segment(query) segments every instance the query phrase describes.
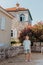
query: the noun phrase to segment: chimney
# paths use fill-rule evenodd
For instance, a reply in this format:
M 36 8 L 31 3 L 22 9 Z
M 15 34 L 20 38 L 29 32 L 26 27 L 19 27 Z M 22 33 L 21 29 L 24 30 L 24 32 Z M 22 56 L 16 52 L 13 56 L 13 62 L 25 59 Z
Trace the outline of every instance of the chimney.
M 20 4 L 18 3 L 17 3 L 16 6 L 18 9 Z

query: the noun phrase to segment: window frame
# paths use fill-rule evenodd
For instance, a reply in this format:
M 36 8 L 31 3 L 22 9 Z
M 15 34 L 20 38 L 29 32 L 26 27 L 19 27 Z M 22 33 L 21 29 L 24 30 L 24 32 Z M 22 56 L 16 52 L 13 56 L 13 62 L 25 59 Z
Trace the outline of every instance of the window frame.
M 24 14 L 20 14 L 20 19 L 21 23 L 23 21 L 25 21 L 25 15 Z

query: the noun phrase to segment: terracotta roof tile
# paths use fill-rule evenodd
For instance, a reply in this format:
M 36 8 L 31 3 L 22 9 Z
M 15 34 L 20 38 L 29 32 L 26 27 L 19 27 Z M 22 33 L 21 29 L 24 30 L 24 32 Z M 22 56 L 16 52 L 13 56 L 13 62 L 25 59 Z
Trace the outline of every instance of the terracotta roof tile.
M 5 10 L 9 12 L 12 11 L 24 11 L 29 9 L 22 8 L 18 8 L 14 7 L 12 8 L 8 8 Z

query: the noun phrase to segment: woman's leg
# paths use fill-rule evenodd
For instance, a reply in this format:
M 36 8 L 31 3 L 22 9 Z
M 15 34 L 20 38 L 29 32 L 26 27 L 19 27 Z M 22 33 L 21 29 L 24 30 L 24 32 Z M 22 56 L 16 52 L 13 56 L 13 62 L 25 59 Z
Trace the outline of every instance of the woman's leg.
M 28 57 L 29 61 L 31 61 L 31 50 L 29 50 Z
M 29 53 L 28 56 L 28 60 L 31 60 L 31 53 Z
M 25 58 L 28 62 L 29 61 L 31 60 L 31 51 L 27 52 L 26 51 Z
M 27 52 L 25 55 L 25 59 L 28 61 L 29 54 Z

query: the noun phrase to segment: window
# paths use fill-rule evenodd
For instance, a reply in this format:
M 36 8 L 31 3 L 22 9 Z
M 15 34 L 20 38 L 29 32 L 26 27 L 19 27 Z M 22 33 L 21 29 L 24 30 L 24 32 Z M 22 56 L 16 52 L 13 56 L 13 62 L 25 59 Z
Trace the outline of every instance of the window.
M 5 29 L 5 17 L 1 17 L 0 20 L 0 29 L 3 30 Z
M 11 37 L 13 37 L 13 30 L 11 30 Z
M 1 29 L 4 30 L 5 28 L 5 17 L 2 17 L 1 25 Z
M 20 21 L 22 21 L 22 17 L 20 17 Z
M 25 16 L 26 15 L 22 14 L 20 16 L 20 21 L 25 21 Z

